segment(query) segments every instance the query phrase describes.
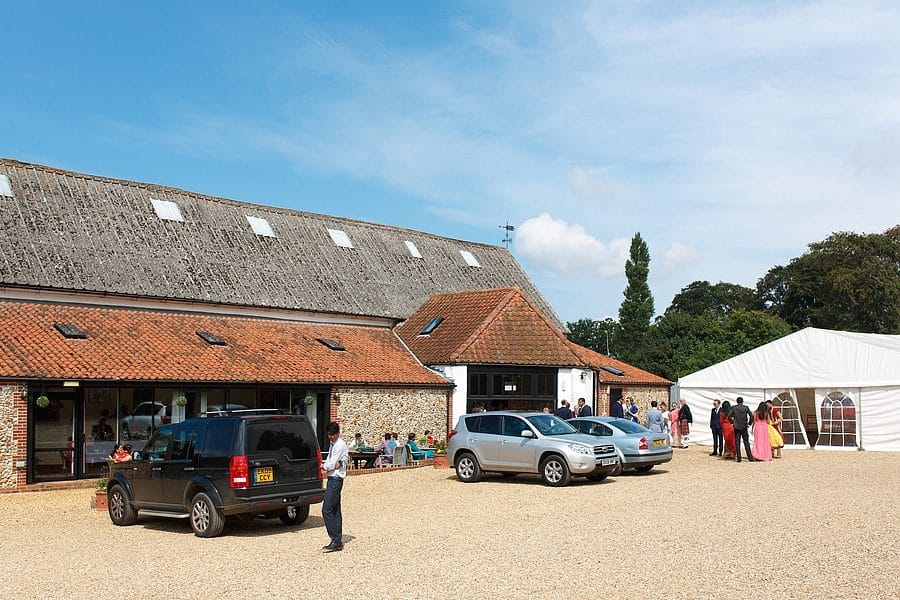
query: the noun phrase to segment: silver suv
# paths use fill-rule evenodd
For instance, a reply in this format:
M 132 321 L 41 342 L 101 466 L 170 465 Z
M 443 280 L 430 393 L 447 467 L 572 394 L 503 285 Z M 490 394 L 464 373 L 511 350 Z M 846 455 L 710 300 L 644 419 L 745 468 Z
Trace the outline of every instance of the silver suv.
M 511 476 L 517 473 L 539 473 L 546 484 L 552 486 L 565 486 L 572 476 L 584 476 L 593 481 L 602 480 L 619 468 L 619 458 L 612 443 L 597 443 L 597 437 L 582 434 L 562 419 L 551 414 L 532 412 L 493 411 L 462 415 L 455 429 L 450 432 L 447 454 L 448 461 L 454 465 L 459 481 L 476 482 L 483 472 L 489 471 Z

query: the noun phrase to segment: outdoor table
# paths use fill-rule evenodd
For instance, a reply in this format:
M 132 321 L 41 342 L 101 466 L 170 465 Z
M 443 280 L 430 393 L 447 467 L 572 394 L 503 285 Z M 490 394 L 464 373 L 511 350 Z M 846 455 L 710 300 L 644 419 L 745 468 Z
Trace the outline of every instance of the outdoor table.
M 354 468 L 359 469 L 360 462 L 364 462 L 367 468 L 373 465 L 378 455 L 378 453 L 374 451 L 351 451 L 349 454 L 350 458 L 353 462 Z

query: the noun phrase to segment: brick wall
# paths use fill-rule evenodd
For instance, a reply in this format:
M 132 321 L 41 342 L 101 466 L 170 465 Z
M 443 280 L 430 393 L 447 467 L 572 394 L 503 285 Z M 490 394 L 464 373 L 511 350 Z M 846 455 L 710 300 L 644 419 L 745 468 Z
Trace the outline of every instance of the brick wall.
M 0 383 L 0 493 L 23 490 L 25 486 L 26 472 L 24 468 L 16 468 L 15 463 L 25 459 L 27 448 L 27 419 L 26 386 L 14 383 Z
M 444 388 L 384 388 L 334 387 L 331 396 L 331 419 L 340 422 L 343 437 L 349 443 L 356 432 L 361 432 L 365 441 L 373 445 L 379 444 L 385 432 L 398 432 L 403 440 L 410 431 L 422 436 L 425 430 L 430 430 L 437 441 L 445 441 L 447 436 L 448 408 L 448 390 Z
M 622 388 L 623 407 L 627 409 L 629 402 L 629 398 L 634 398 L 636 404 L 639 409 L 641 424 L 644 423 L 644 416 L 649 409 L 651 401 L 656 400 L 658 404 L 664 402 L 668 403 L 669 397 L 669 386 L 627 385 L 621 385 L 617 386 L 601 386 L 599 390 L 598 399 L 598 414 L 603 415 L 609 415 L 609 391 L 610 387 Z

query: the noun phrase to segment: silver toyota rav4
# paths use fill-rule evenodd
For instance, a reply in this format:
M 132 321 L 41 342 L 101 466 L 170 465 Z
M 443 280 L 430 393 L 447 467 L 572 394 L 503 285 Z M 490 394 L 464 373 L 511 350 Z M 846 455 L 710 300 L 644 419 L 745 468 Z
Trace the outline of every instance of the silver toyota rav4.
M 551 414 L 531 412 L 492 411 L 463 415 L 454 430 L 450 432 L 447 454 L 448 461 L 454 465 L 459 481 L 476 482 L 484 471 L 499 472 L 507 476 L 523 473 L 539 473 L 546 484 L 552 486 L 565 486 L 572 476 L 584 476 L 591 480 L 600 481 L 619 468 L 619 458 L 612 443 L 599 443 L 596 437 L 582 434 L 562 419 Z

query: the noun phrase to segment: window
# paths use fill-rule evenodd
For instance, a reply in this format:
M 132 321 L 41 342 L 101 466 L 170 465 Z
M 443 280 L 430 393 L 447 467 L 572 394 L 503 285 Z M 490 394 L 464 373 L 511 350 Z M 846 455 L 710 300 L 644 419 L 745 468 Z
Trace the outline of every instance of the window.
M 151 198 L 151 202 L 158 217 L 163 220 L 168 220 L 182 222 L 184 221 L 183 217 L 178 206 L 175 202 L 155 199 Z
M 488 374 L 471 374 L 469 380 L 469 386 L 468 395 L 473 396 L 484 396 L 488 395 Z
M 303 422 L 252 424 L 247 426 L 248 450 L 254 458 L 270 456 L 282 460 L 282 457 L 290 461 L 314 459 L 315 440 L 311 428 Z
M 421 331 L 418 335 L 423 336 L 429 335 L 443 322 L 444 318 L 442 317 L 436 317 L 431 319 Z
M 772 399 L 773 407 L 777 408 L 781 411 L 782 423 L 781 428 L 785 445 L 806 445 L 806 440 L 801 421 L 799 409 L 795 400 L 790 392 L 783 392 Z
M 836 447 L 856 447 L 856 410 L 853 400 L 844 393 L 836 391 L 826 395 L 822 402 L 821 409 L 820 435 L 817 444 Z
M 354 248 L 354 246 L 347 234 L 342 230 L 332 229 L 328 228 L 327 230 L 332 240 L 337 246 L 341 247 L 350 248 Z
M 177 430 L 171 442 L 171 447 L 169 460 L 189 460 L 193 457 L 195 442 L 195 429 L 192 427 L 184 427 Z
M 13 197 L 9 180 L 6 175 L 0 175 L 0 196 Z
M 56 323 L 53 327 L 67 339 L 86 339 L 86 334 L 73 324 L 65 323 Z
M 478 426 L 478 433 L 487 434 L 499 435 L 501 431 L 501 415 L 481 415 Z
M 544 397 L 556 397 L 556 382 L 554 374 L 544 373 L 540 373 L 536 375 L 536 395 Z
M 211 345 L 227 346 L 226 341 L 222 338 L 216 335 L 209 332 L 203 331 L 199 331 L 195 333 L 206 342 Z
M 600 367 L 601 369 L 615 375 L 620 376 L 624 376 L 625 372 L 615 367 L 605 365 Z
M 469 266 L 476 267 L 482 267 L 478 261 L 472 253 L 468 251 L 464 250 L 460 250 L 459 252 L 465 261 Z
M 173 429 L 172 427 L 164 427 L 158 431 L 157 435 L 148 443 L 142 455 L 143 458 L 152 461 L 161 461 L 165 458 L 165 454 L 171 441 Z
M 524 420 L 517 417 L 507 416 L 502 416 L 502 435 L 516 437 L 521 437 L 521 431 L 530 430 L 530 428 Z
M 612 429 L 602 424 L 596 423 L 592 423 L 588 422 L 584 424 L 589 425 L 588 433 L 598 436 L 612 436 L 613 434 Z
M 255 234 L 266 237 L 276 237 L 267 219 L 249 216 L 245 216 Z
M 318 341 L 330 349 L 334 351 L 344 351 L 346 350 L 344 346 L 338 342 L 334 340 L 325 338 L 320 338 L 316 341 Z
M 504 375 L 494 375 L 494 387 L 493 394 L 497 396 L 532 396 L 532 378 L 531 374 L 504 374 Z
M 411 256 L 417 258 L 422 258 L 421 254 L 414 243 L 411 241 L 405 241 L 404 243 L 408 250 Z

